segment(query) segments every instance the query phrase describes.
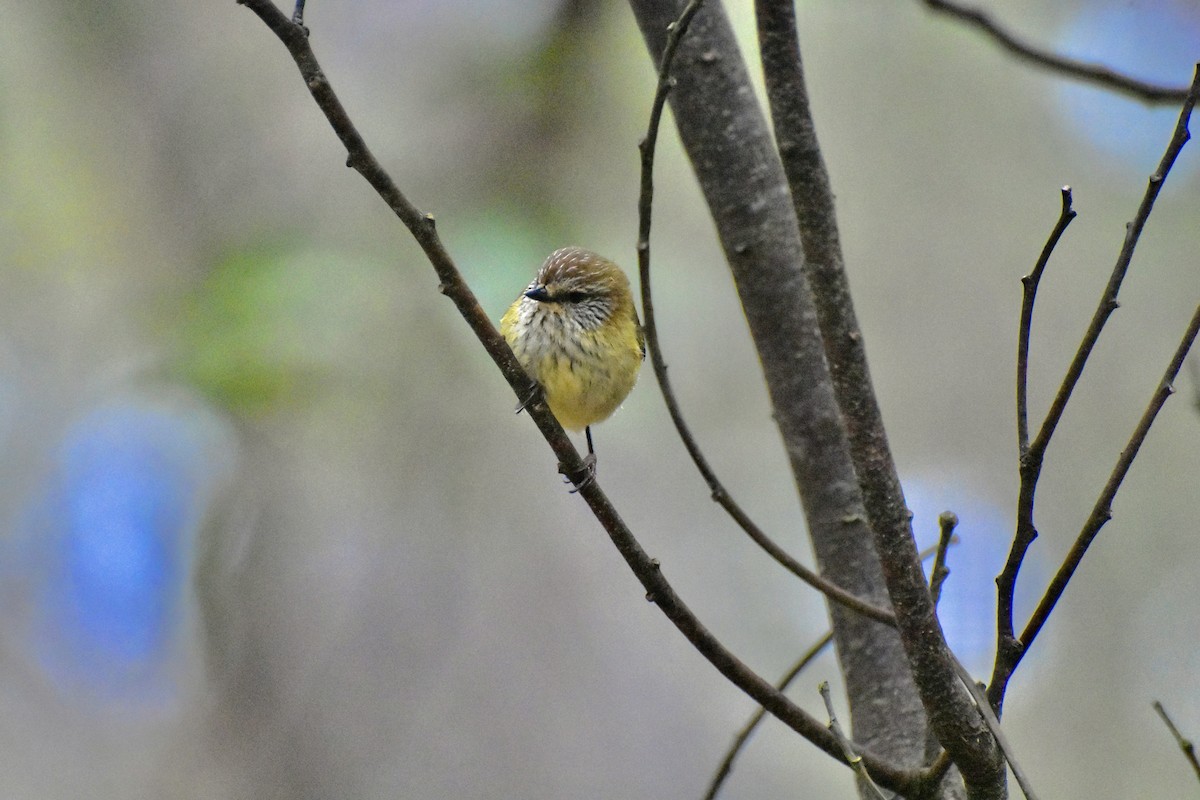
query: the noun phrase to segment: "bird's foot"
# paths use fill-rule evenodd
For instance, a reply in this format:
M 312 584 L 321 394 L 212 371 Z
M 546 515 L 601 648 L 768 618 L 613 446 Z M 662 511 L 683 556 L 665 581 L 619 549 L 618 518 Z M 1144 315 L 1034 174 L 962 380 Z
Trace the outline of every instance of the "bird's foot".
M 576 493 L 595 481 L 597 460 L 594 454 L 590 453 L 582 459 L 582 469 L 573 472 L 568 470 L 565 464 L 559 462 L 559 473 L 564 476 L 564 483 L 570 483 L 575 486 L 568 493 Z
M 514 411 L 515 414 L 519 414 L 531 405 L 544 399 L 542 388 L 539 384 L 535 383 L 531 390 L 517 405 Z

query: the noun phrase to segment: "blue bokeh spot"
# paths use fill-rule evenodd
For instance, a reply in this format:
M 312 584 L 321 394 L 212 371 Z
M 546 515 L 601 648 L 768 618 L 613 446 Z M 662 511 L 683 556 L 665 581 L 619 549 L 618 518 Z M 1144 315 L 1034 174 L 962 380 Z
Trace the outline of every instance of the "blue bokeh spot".
M 1057 46 L 1061 54 L 1094 63 L 1099 63 L 1139 79 L 1171 86 L 1185 86 L 1190 82 L 1196 62 L 1200 60 L 1200 10 L 1192 0 L 1158 0 L 1143 3 L 1113 2 L 1081 4 L 1061 33 Z M 1165 149 L 1180 112 L 1179 105 L 1150 106 L 1122 94 L 1064 78 L 1057 86 L 1058 110 L 1066 124 L 1098 150 L 1143 173 L 1155 168 Z
M 947 558 L 950 574 L 943 587 L 938 613 L 947 641 L 963 663 L 976 677 L 989 675 L 995 651 L 996 609 L 996 587 L 994 579 L 1004 567 L 1011 544 L 1014 528 L 1013 516 L 983 498 L 984 492 L 957 482 L 949 476 L 926 477 L 904 483 L 906 501 L 913 514 L 914 532 L 921 548 L 930 547 L 938 541 L 938 515 L 948 509 L 959 517 L 959 544 L 951 548 Z M 1044 582 L 1045 569 L 1036 558 L 1030 558 L 1024 563 L 1018 582 L 1016 596 L 1018 630 L 1023 623 L 1037 597 L 1037 591 Z M 925 563 L 926 574 L 933 568 L 931 560 Z
M 202 420 L 181 411 L 136 402 L 96 410 L 76 423 L 64 437 L 42 501 L 33 512 L 38 581 L 34 633 L 40 663 L 56 684 L 126 698 L 169 693 L 171 664 L 176 654 L 194 536 L 208 502 L 215 466 Z

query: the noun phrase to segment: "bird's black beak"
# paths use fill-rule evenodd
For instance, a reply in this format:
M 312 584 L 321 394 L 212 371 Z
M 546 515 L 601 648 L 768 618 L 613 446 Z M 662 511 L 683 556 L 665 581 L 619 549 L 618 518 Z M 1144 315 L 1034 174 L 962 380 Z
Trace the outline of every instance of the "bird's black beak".
M 525 297 L 541 302 L 549 300 L 550 296 L 545 286 L 543 285 L 537 285 L 524 293 Z

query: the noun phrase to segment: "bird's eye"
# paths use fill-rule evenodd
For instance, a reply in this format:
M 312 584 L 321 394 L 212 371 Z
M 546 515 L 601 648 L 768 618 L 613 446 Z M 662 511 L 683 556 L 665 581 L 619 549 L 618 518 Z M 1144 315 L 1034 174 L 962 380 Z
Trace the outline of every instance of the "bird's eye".
M 589 295 L 585 292 L 576 290 L 575 291 L 571 291 L 565 294 L 563 298 L 566 302 L 575 303 L 581 302 L 587 299 Z

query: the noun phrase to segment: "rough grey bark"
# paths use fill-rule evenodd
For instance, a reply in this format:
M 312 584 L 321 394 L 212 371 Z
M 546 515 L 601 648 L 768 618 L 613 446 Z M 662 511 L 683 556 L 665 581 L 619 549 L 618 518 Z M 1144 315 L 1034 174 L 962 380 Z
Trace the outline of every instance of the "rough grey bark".
M 1006 798 L 1006 770 L 1001 751 L 1009 749 L 993 718 L 985 731 L 975 707 L 987 707 L 989 700 L 969 697 L 954 676 L 965 672 L 947 648 L 920 565 L 899 479 L 869 375 L 864 344 L 856 321 L 843 265 L 832 194 L 807 97 L 794 0 L 755 0 L 759 45 L 776 138 L 796 210 L 809 278 L 836 396 L 847 427 L 850 451 L 910 666 L 932 729 L 960 770 L 968 798 Z M 1029 443 L 1024 399 L 1024 360 L 1019 358 L 1018 407 L 1023 507 L 1032 508 L 1033 493 L 1027 484 L 1036 482 L 1039 448 L 1050 435 L 1104 321 L 1116 306 L 1115 296 L 1140 230 L 1174 158 L 1188 138 L 1187 125 L 1200 83 L 1200 68 L 1169 146 L 1133 222 L 1109 284 L 1110 294 L 1103 299 L 1035 443 Z M 1006 680 L 1052 607 L 1096 529 L 1110 516 L 1108 499 L 1102 496 L 1079 541 L 1017 642 L 1012 632 L 1011 595 L 1023 549 L 1036 534 L 1028 512 L 1019 529 L 1009 561 L 999 579 L 998 652 L 989 697 L 999 712 Z M 1126 466 L 1136 455 L 1138 436 L 1147 429 L 1157 408 L 1152 403 L 1105 490 L 1115 494 Z M 1022 312 L 1022 354 L 1027 351 L 1027 324 L 1034 290 L 1028 285 Z M 1189 329 L 1172 364 L 1181 363 L 1200 324 L 1198 320 Z M 1011 769 L 1026 796 L 1034 795 L 1015 761 Z M 1064 189 L 1064 211 L 1054 238 L 1070 218 L 1069 191 Z M 1169 386 L 1174 376 L 1173 365 L 1160 386 Z M 971 18 L 1002 37 L 984 18 Z M 1030 55 L 1010 39 L 1009 46 Z
M 967 787 L 977 796 L 1001 796 L 1005 793 L 1004 770 L 996 744 L 982 727 L 970 697 L 955 677 L 956 665 L 943 636 L 912 535 L 910 519 L 872 385 L 862 336 L 857 322 L 843 262 L 833 194 L 810 108 L 793 0 L 755 0 L 759 48 L 777 145 L 790 188 L 806 258 L 805 271 L 813 296 L 835 394 L 847 428 L 849 448 L 891 599 L 898 612 L 900 635 L 932 729 L 965 772 Z
M 765 373 L 771 401 L 801 497 L 821 573 L 838 584 L 886 608 L 888 600 L 826 364 L 813 304 L 803 272 L 803 253 L 787 181 L 722 7 L 711 0 L 696 17 L 676 57 L 673 73 L 678 82 L 669 97 L 674 117 L 716 224 Z M 904 766 L 919 766 L 925 753 L 926 721 L 896 632 L 835 605 L 831 610 L 838 653 L 847 686 L 855 739 Z M 667 25 L 681 12 L 684 0 L 630 0 L 652 57 L 660 58 Z

